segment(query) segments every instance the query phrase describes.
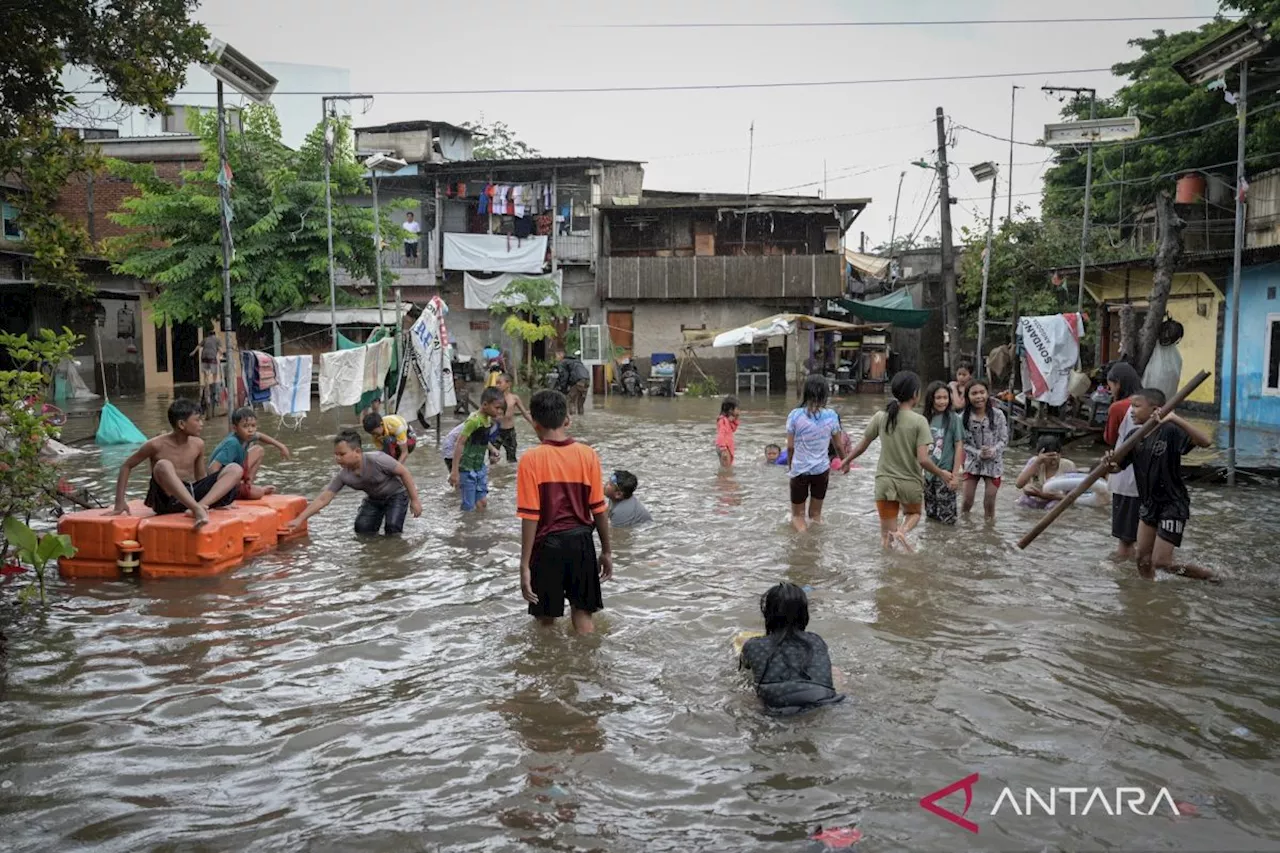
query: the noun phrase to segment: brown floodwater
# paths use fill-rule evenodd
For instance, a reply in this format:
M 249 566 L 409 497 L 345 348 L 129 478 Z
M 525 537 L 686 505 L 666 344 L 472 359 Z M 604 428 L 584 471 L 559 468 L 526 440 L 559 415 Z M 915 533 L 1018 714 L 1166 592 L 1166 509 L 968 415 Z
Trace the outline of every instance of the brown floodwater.
M 875 447 L 856 472 L 834 480 L 823 526 L 800 536 L 787 526 L 786 471 L 763 465 L 763 445 L 781 440 L 788 399 L 745 398 L 736 470 L 721 475 L 713 447 L 716 400 L 610 400 L 580 417 L 573 431 L 598 449 L 606 467 L 635 471 L 655 524 L 615 534 L 615 573 L 593 638 L 532 625 L 519 594 L 513 465 L 496 466 L 488 512 L 463 517 L 430 437 L 409 460 L 426 508 L 399 539 L 356 539 L 350 528 L 359 497 L 346 491 L 312 523 L 310 537 L 210 581 L 55 582 L 48 611 L 9 624 L 0 698 L 0 837 L 5 851 L 781 850 L 812 850 L 814 828 L 857 825 L 865 835 L 855 850 L 1280 850 L 1280 572 L 1280 490 L 1194 489 L 1186 555 L 1226 576 L 1219 587 L 1166 577 L 1152 584 L 1109 562 L 1109 514 L 1074 508 L 1025 553 L 1014 545 L 1036 516 L 1013 506 L 1015 489 L 1002 490 L 996 524 L 921 525 L 915 555 L 881 552 L 872 498 Z M 757 596 L 781 578 L 811 587 L 812 624 L 847 677 L 848 702 L 793 719 L 765 717 L 734 661 L 729 640 L 737 630 L 761 628 Z M 1026 789 L 1137 786 L 1195 808 L 1181 817 L 1069 813 L 1064 794 L 1054 815 L 990 814 L 1003 787 Z M 314 415 L 296 432 L 265 416 L 260 426 L 295 449 L 287 463 L 270 451 L 263 481 L 313 497 L 330 477 L 335 414 Z M 920 808 L 920 797 L 973 773 L 976 836 Z M 70 474 L 105 497 L 124 451 L 109 449 L 77 461 Z M 121 404 L 147 433 L 160 432 L 167 398 Z M 868 397 L 836 402 L 849 428 L 859 431 L 878 401 Z M 206 427 L 207 441 L 222 437 L 221 420 Z M 1025 451 L 1008 454 L 1009 481 Z M 960 812 L 962 793 L 942 802 Z M 1067 454 L 1086 462 L 1094 448 Z

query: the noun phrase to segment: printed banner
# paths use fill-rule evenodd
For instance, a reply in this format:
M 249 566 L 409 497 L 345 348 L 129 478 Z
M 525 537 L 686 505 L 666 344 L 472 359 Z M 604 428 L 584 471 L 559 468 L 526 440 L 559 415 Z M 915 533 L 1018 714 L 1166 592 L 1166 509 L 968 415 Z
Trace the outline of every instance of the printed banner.
M 1054 406 L 1063 405 L 1068 399 L 1070 375 L 1079 358 L 1079 340 L 1083 332 L 1083 316 L 1073 313 L 1056 315 L 1020 318 L 1018 333 L 1023 354 L 1021 367 L 1023 386 L 1034 400 Z
M 419 318 L 409 330 L 409 345 L 402 364 L 399 392 L 395 412 L 408 420 L 418 416 L 424 422 L 456 404 L 452 366 L 444 317 L 448 309 L 439 297 L 435 296 L 428 302 Z

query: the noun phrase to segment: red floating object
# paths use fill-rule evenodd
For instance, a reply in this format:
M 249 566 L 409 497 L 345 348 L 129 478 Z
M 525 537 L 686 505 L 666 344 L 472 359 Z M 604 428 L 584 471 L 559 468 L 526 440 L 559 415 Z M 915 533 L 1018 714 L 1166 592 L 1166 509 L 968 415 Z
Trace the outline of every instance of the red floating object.
M 818 841 L 832 849 L 843 849 L 851 847 L 863 838 L 861 831 L 855 827 L 845 827 L 825 829 L 819 827 L 815 833 L 810 836 L 811 840 Z

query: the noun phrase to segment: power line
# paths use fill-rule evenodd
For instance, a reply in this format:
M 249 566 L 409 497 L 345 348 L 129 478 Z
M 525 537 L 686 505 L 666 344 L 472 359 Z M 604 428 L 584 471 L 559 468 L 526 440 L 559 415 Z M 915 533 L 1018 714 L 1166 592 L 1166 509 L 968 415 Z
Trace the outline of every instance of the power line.
M 744 90 L 838 87 L 848 86 L 1000 79 L 1109 72 L 1110 68 L 1089 68 L 1083 69 L 1007 72 L 972 74 L 841 80 L 746 83 L 578 87 L 411 90 L 385 90 L 364 93 L 376 96 L 430 96 L 532 94 L 584 94 L 687 91 Z M 322 96 L 332 94 L 328 91 L 276 91 L 271 96 Z M 69 94 L 111 94 L 104 90 L 78 90 Z M 185 95 L 214 95 L 214 92 L 183 91 Z
M 1132 16 L 1076 18 L 1000 19 L 908 20 L 884 21 L 836 21 L 747 23 L 743 22 L 702 22 L 645 24 L 637 23 L 575 25 L 582 28 L 597 29 L 741 29 L 766 28 L 854 27 L 858 28 L 916 26 L 995 25 L 1013 25 L 1182 21 L 1215 21 L 1217 16 L 1199 15 L 1174 15 L 1170 16 Z

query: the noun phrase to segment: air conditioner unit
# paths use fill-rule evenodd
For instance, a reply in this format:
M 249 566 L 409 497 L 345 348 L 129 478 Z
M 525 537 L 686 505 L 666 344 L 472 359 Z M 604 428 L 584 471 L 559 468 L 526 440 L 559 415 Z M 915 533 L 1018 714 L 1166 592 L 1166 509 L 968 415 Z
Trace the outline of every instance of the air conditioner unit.
M 237 50 L 221 40 L 213 39 L 209 46 L 214 62 L 201 64 L 209 73 L 257 103 L 264 104 L 268 102 L 278 83 L 277 79 Z

